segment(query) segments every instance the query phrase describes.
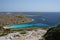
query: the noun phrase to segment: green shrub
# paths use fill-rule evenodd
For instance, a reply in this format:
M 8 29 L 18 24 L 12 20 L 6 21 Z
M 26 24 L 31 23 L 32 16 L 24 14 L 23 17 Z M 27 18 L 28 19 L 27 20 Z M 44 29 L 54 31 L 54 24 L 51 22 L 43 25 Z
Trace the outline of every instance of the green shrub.
M 57 26 L 57 27 L 50 28 L 44 36 L 45 40 L 60 40 L 60 24 L 58 25 Z

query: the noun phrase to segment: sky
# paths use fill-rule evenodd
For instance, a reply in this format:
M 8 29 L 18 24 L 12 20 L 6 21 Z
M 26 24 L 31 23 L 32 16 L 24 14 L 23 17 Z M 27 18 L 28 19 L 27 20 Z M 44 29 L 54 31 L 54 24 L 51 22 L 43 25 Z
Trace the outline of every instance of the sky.
M 0 12 L 60 12 L 60 0 L 0 0 Z

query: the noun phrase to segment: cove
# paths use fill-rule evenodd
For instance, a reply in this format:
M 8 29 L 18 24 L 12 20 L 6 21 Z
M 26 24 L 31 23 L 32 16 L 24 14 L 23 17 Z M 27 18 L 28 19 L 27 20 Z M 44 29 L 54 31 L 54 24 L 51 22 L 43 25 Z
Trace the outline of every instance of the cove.
M 39 23 L 23 23 L 21 24 L 16 24 L 8 26 L 8 28 L 26 28 L 37 27 L 48 27 L 50 25 Z

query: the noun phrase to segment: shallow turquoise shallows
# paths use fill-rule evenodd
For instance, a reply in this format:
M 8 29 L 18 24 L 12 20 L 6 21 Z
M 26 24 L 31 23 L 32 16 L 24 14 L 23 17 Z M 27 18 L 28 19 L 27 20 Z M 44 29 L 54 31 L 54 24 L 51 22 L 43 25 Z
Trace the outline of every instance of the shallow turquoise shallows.
M 48 25 L 47 24 L 37 23 L 25 23 L 21 24 L 17 24 L 8 26 L 8 28 L 26 28 L 37 27 L 47 27 Z

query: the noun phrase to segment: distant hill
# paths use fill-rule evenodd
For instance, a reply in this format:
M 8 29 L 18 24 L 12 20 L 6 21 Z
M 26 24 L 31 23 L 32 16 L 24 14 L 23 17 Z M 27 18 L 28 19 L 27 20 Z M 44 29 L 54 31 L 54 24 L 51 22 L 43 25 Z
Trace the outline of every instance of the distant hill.
M 0 14 L 0 26 L 5 26 L 15 24 L 23 23 L 27 22 L 31 22 L 32 20 L 32 19 L 20 14 Z

